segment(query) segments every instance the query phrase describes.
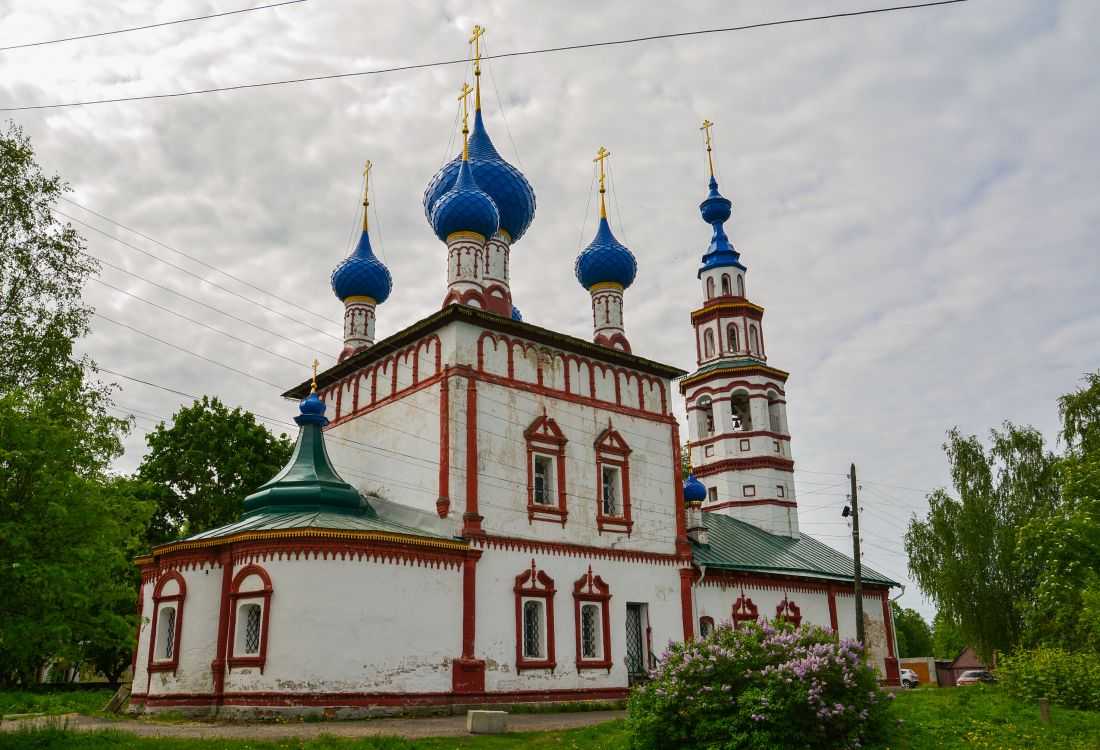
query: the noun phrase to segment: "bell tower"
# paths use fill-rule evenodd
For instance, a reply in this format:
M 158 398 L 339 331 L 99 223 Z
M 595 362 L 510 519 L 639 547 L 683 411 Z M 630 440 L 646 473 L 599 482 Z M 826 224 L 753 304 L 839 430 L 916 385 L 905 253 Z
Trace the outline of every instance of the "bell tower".
M 698 272 L 704 304 L 691 313 L 697 352 L 697 369 L 679 382 L 687 407 L 690 460 L 694 475 L 708 490 L 702 510 L 729 515 L 778 535 L 798 537 L 798 518 L 785 396 L 787 373 L 768 365 L 763 330 L 764 308 L 750 301 L 746 288 L 747 269 L 725 232 L 724 225 L 731 215 L 732 202 L 720 194 L 714 172 L 710 120 L 703 122 L 710 171 L 709 192 L 699 207 L 703 221 L 712 226 L 712 237 Z

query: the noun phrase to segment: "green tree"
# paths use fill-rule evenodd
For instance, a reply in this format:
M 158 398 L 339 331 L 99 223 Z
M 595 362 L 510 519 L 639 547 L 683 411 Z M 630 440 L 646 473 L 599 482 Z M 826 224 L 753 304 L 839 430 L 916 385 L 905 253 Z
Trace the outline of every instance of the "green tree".
M 197 533 L 236 520 L 241 513 L 243 499 L 281 469 L 290 457 L 292 444 L 284 433 L 276 437 L 250 413 L 239 408 L 229 409 L 215 397 L 205 397 L 175 413 L 171 427 L 161 423 L 146 436 L 149 451 L 143 459 L 136 475 L 149 486 L 155 507 L 148 534 L 149 544 L 157 544 L 174 539 L 185 533 Z
M 36 161 L 29 139 L 11 122 L 0 134 L 0 393 L 22 385 L 54 382 L 83 373 L 84 365 L 73 358 L 73 341 L 87 332 L 89 310 L 80 297 L 85 279 L 99 268 L 97 263 L 83 252 L 83 241 L 70 225 L 58 223 L 53 215 L 54 205 L 69 188 L 58 176 L 46 176 Z
M 1049 517 L 1058 507 L 1055 457 L 1048 451 L 1038 430 L 1006 423 L 1001 430 L 993 430 L 988 450 L 975 436 L 965 437 L 956 429 L 950 430 L 945 448 L 949 460 L 955 496 L 940 488 L 930 495 L 927 518 L 911 520 L 905 537 L 910 571 L 925 594 L 959 627 L 963 636 L 988 661 L 994 650 L 1009 651 L 1020 642 L 1023 626 L 1021 607 L 1016 606 L 1035 586 L 1035 578 L 1019 565 L 1023 554 L 1018 543 L 1020 529 L 1031 520 Z
M 933 645 L 932 649 L 934 658 L 952 660 L 960 654 L 967 644 L 958 625 L 953 622 L 943 611 L 937 613 L 933 619 L 932 630 Z
M 891 606 L 893 614 L 898 653 L 899 657 L 920 657 L 933 655 L 932 632 L 928 624 L 920 614 L 914 609 L 900 607 L 896 602 L 892 602 Z

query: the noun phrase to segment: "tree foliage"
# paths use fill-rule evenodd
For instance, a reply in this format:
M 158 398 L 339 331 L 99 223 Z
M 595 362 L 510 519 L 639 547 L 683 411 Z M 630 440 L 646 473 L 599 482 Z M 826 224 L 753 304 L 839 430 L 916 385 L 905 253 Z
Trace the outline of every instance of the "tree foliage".
M 924 619 L 916 610 L 909 608 L 902 608 L 895 602 L 891 602 L 894 620 L 895 633 L 898 656 L 904 658 L 933 656 L 932 630 Z
M 162 423 L 146 436 L 149 449 L 136 474 L 145 482 L 155 507 L 148 534 L 150 544 L 164 543 L 186 533 L 196 533 L 237 520 L 241 512 L 243 499 L 269 479 L 287 463 L 293 446 L 285 434 L 276 437 L 250 413 L 239 408 L 229 410 L 219 399 L 205 396 L 175 413 L 171 427 Z
M 958 625 L 951 620 L 942 610 L 933 619 L 932 631 L 933 645 L 933 654 L 937 659 L 954 660 L 963 650 L 967 644 Z

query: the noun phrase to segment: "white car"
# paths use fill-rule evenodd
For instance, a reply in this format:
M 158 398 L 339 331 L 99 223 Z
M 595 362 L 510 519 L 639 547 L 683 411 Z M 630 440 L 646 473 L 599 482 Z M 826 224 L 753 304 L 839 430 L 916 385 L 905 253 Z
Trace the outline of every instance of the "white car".
M 900 670 L 900 679 L 901 683 L 904 688 L 914 688 L 918 686 L 920 682 L 919 678 L 915 671 L 911 669 L 906 668 Z

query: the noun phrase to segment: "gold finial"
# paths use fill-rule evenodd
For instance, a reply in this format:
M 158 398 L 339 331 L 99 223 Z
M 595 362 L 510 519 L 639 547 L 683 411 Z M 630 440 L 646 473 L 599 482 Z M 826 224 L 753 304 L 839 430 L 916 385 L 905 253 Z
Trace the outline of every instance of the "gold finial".
M 714 176 L 714 169 L 712 153 L 712 149 L 711 134 L 710 130 L 715 124 L 708 119 L 704 119 L 701 129 L 705 132 L 705 139 L 710 175 L 712 179 Z
M 363 222 L 363 228 L 364 232 L 368 230 L 369 202 L 369 174 L 373 165 L 371 161 L 367 159 L 363 173 L 364 177 L 364 188 L 363 205 L 364 209 Z
M 604 160 L 611 155 L 605 147 L 601 146 L 598 151 L 596 157 L 592 160 L 599 164 L 599 182 L 600 204 L 600 218 L 607 218 L 604 195 L 606 191 L 605 186 L 605 171 Z
M 480 87 L 480 74 L 481 76 L 480 63 L 481 56 L 480 47 L 480 39 L 485 33 L 486 29 L 479 25 L 475 25 L 472 30 L 472 35 L 468 41 L 474 46 L 474 63 L 475 85 L 475 110 L 481 110 Z
M 473 90 L 465 81 L 459 98 L 462 102 L 463 110 L 463 128 L 462 130 L 464 142 L 463 149 L 463 161 L 468 160 L 468 96 Z
M 313 375 L 311 383 L 311 393 L 316 393 L 317 387 L 317 374 L 319 365 L 319 361 L 315 358 L 312 364 Z

